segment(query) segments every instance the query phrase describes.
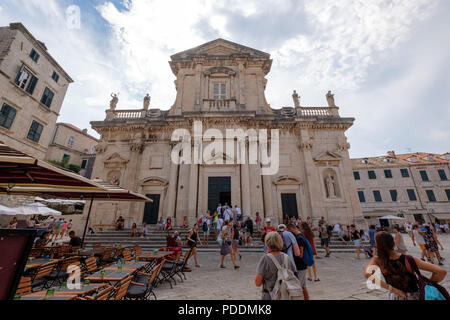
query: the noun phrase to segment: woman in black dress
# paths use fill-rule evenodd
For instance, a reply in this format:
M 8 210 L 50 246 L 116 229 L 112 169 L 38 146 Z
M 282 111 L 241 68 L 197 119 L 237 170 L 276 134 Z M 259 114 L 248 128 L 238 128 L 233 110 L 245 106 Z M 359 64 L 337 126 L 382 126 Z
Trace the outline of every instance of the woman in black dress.
M 431 276 L 429 279 L 436 283 L 441 282 L 445 277 L 447 272 L 440 267 L 411 256 L 407 256 L 395 250 L 395 241 L 389 232 L 378 232 L 375 236 L 377 255 L 370 261 L 365 270 L 364 276 L 369 279 L 374 283 L 378 282 L 379 287 L 389 290 L 389 300 L 418 300 L 420 297 L 418 284 L 418 280 L 412 267 L 409 261 L 413 261 L 417 265 L 418 269 L 431 272 Z M 384 277 L 384 281 L 376 278 L 376 270 L 380 270 Z
M 187 238 L 187 245 L 189 246 L 191 254 L 185 259 L 187 260 L 190 256 L 194 256 L 195 265 L 196 267 L 200 267 L 197 260 L 197 243 L 198 241 L 201 247 L 202 243 L 198 235 L 198 225 L 196 222 L 193 227 L 190 231 Z

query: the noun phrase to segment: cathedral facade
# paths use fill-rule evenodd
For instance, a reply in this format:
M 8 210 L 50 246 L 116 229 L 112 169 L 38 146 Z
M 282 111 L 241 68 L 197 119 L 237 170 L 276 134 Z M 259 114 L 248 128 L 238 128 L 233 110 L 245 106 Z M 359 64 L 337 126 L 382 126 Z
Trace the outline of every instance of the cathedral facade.
M 271 69 L 272 61 L 269 54 L 221 39 L 217 39 L 192 49 L 171 56 L 170 67 L 175 76 L 176 100 L 169 110 L 151 109 L 149 95 L 144 98 L 143 108 L 139 110 L 117 110 L 118 98 L 114 93 L 105 120 L 91 122 L 92 126 L 101 136 L 96 152 L 96 159 L 92 175 L 131 190 L 144 194 L 153 199 L 152 203 L 132 203 L 94 202 L 90 223 L 94 228 L 109 226 L 120 216 L 124 217 L 128 227 L 133 223 L 155 223 L 161 217 L 171 217 L 180 225 L 185 216 L 192 223 L 209 210 L 213 213 L 219 203 L 240 207 L 244 215 L 255 217 L 255 212 L 277 223 L 286 215 L 319 220 L 322 216 L 331 223 L 354 223 L 363 227 L 364 221 L 353 178 L 352 166 L 348 152 L 349 146 L 344 132 L 353 125 L 354 119 L 340 117 L 331 92 L 326 95 L 328 107 L 303 107 L 295 90 L 293 96 L 294 107 L 271 108 L 265 98 L 266 78 Z M 244 137 L 231 137 L 220 149 L 219 144 L 227 135 L 227 130 L 247 133 Z M 260 161 L 264 149 L 269 158 L 268 162 Z M 260 135 L 265 132 L 267 136 L 265 140 Z M 184 160 L 174 161 L 177 156 Z M 182 133 L 174 137 L 174 132 Z M 196 126 L 200 131 L 194 132 Z

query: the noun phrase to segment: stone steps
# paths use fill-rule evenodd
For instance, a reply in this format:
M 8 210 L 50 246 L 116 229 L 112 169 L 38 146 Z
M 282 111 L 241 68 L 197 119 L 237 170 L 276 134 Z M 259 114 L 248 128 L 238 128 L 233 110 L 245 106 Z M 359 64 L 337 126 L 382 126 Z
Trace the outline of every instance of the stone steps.
M 166 242 L 167 232 L 158 230 L 152 225 L 149 229 L 149 236 L 144 238 L 134 237 L 130 237 L 131 229 L 127 229 L 118 231 L 114 230 L 105 230 L 92 235 L 86 236 L 86 247 L 91 247 L 97 243 L 108 246 L 113 246 L 120 243 L 123 246 L 131 246 L 138 245 L 142 247 L 144 251 L 157 249 L 166 246 Z M 345 245 L 336 235 L 332 235 L 330 243 L 330 249 L 334 252 L 354 252 L 356 248 L 352 245 Z M 263 248 L 263 244 L 259 233 L 255 233 L 253 237 L 253 247 L 240 246 L 239 250 L 243 252 L 262 252 Z M 216 240 L 215 233 L 210 233 L 208 240 L 208 247 L 198 247 L 198 251 L 205 252 L 216 252 L 220 250 L 220 246 Z M 179 232 L 180 237 L 184 241 L 188 235 L 189 229 L 175 228 L 169 233 L 172 234 L 175 230 Z M 316 241 L 316 248 L 318 252 L 325 252 L 320 246 L 320 240 L 317 236 Z M 203 231 L 199 230 L 199 235 L 203 243 Z

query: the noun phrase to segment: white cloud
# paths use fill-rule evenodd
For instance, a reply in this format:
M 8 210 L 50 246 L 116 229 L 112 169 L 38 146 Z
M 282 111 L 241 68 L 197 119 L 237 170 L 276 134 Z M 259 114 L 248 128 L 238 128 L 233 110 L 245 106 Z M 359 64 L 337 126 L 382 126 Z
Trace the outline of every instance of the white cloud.
M 217 35 L 239 43 L 240 34 L 255 35 L 253 24 L 261 18 L 276 22 L 272 31 L 268 28 L 266 37 L 280 37 L 276 24 L 291 16 L 298 20 L 298 26 L 294 24 L 287 35 L 281 34 L 281 45 L 261 47 L 256 36 L 252 46 L 271 53 L 274 63 L 266 92 L 269 103 L 276 108 L 282 105 L 292 105 L 291 92 L 296 88 L 302 96 L 302 105 L 325 105 L 325 93 L 329 88 L 337 92 L 336 99 L 343 115 L 356 117 L 356 124 L 349 132 L 349 141 L 359 154 L 385 152 L 388 146 L 398 145 L 398 136 L 405 136 L 409 125 L 397 122 L 406 114 L 421 114 L 417 101 L 427 95 L 443 65 L 448 65 L 449 50 L 440 50 L 437 39 L 424 46 L 420 41 L 403 50 L 402 46 L 415 36 L 412 31 L 437 12 L 436 7 L 445 5 L 443 0 L 381 0 L 377 1 L 345 0 L 310 0 L 301 2 L 288 0 L 216 0 L 182 1 L 122 0 L 123 8 L 119 9 L 112 2 L 106 2 L 96 8 L 112 30 L 112 37 L 106 39 L 107 47 L 99 45 L 107 34 L 99 34 L 85 23 L 80 31 L 68 30 L 65 25 L 63 8 L 60 1 L 52 0 L 6 0 L 0 13 L 1 21 L 22 21 L 36 37 L 46 43 L 50 52 L 76 81 L 69 89 L 62 111 L 61 121 L 71 122 L 80 127 L 89 127 L 89 121 L 104 119 L 104 111 L 108 106 L 110 92 L 120 92 L 119 109 L 140 108 L 144 94 L 148 92 L 152 95 L 152 108 L 169 109 L 175 99 L 174 77 L 168 63 L 171 55 L 211 40 L 208 35 Z M 398 76 L 389 75 L 390 69 L 380 64 L 399 54 L 405 54 L 403 69 Z M 449 131 L 444 125 L 436 125 L 428 137 L 435 142 L 448 137 Z M 385 84 L 372 86 L 366 82 L 373 81 L 373 68 L 386 70 Z M 235 16 L 244 17 L 247 24 L 237 31 L 230 23 Z M 423 126 L 417 117 L 417 127 Z M 423 53 L 427 46 L 433 49 Z
M 306 2 L 304 9 L 307 14 L 308 20 L 313 29 L 311 34 L 300 34 L 286 41 L 274 54 L 274 62 L 276 66 L 301 70 L 301 74 L 298 80 L 299 85 L 316 85 L 341 89 L 354 89 L 367 77 L 367 69 L 376 61 L 376 56 L 386 50 L 393 49 L 408 36 L 411 25 L 416 22 L 424 19 L 430 15 L 437 2 L 426 0 L 370 1 L 348 0 L 311 0 Z

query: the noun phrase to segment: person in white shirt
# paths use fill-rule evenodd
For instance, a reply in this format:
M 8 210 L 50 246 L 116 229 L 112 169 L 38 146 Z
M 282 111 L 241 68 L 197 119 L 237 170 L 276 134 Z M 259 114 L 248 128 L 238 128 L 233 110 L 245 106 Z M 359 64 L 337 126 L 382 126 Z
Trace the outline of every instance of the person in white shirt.
M 333 228 L 333 232 L 339 232 L 341 228 L 340 229 L 340 224 L 338 223 L 336 223 Z
M 222 230 L 222 228 L 224 221 L 223 219 L 219 217 L 217 221 L 217 229 L 219 232 L 219 234 Z
M 220 217 L 222 214 L 222 207 L 220 203 L 219 203 L 217 208 L 217 212 Z
M 230 208 L 227 207 L 224 212 L 224 221 L 230 221 L 230 220 L 232 213 L 230 209 Z

